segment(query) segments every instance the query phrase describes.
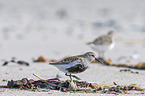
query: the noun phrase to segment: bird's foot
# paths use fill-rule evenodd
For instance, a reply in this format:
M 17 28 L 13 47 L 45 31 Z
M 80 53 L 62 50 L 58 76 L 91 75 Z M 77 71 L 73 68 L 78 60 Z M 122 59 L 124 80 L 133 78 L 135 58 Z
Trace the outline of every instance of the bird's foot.
M 68 75 L 66 72 L 65 75 L 70 77 L 70 81 L 71 79 L 72 81 L 71 74 Z
M 82 80 L 80 78 L 74 75 L 70 75 L 73 77 L 77 79 L 78 80 Z
M 71 76 L 72 77 L 73 77 L 77 79 L 78 80 L 82 80 L 80 78 L 74 75 L 69 74 L 69 76 L 66 72 L 65 75 L 70 77 L 70 80 L 72 80 Z

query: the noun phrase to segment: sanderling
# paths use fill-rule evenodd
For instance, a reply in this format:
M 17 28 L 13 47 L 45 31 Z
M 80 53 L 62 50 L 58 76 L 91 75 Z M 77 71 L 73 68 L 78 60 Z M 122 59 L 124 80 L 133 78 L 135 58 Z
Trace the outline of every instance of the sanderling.
M 99 57 L 103 59 L 104 57 L 104 52 L 108 49 L 113 49 L 115 45 L 113 36 L 114 34 L 114 32 L 113 31 L 109 31 L 107 35 L 103 35 L 97 38 L 92 42 L 86 43 L 91 46 L 91 48 L 97 51 L 98 51 L 99 55 Z
M 88 64 L 92 62 L 93 60 L 97 60 L 98 62 L 103 63 L 101 61 L 96 58 L 94 53 L 92 52 L 88 52 L 82 55 L 73 56 L 65 58 L 62 60 L 58 62 L 52 63 L 48 63 L 55 66 L 57 67 L 57 68 L 67 74 L 64 75 L 71 77 L 69 78 L 72 80 L 71 76 L 72 77 L 75 77 L 77 79 L 81 79 L 75 76 L 76 75 L 71 75 L 72 73 L 77 74 L 75 73 L 80 73 L 84 71 L 88 68 Z M 70 74 L 68 76 L 67 72 L 68 73 Z

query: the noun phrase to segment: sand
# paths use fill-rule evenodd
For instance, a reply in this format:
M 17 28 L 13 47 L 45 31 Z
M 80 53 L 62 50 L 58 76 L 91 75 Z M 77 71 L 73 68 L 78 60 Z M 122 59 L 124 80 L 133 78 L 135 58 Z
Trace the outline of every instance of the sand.
M 97 37 L 106 33 L 111 30 L 114 30 L 115 34 L 115 42 L 116 44 L 114 50 L 109 50 L 105 52 L 105 59 L 111 58 L 113 62 L 117 64 L 122 63 L 130 64 L 134 65 L 141 61 L 145 62 L 144 58 L 145 50 L 145 27 L 144 23 L 145 19 L 145 7 L 144 5 L 145 1 L 129 0 L 108 0 L 110 1 L 102 0 L 68 0 L 48 0 L 30 0 L 16 0 L 12 1 L 6 0 L 0 0 L 0 31 L 0 55 L 1 65 L 3 64 L 4 60 L 9 60 L 13 57 L 17 57 L 18 59 L 28 61 L 30 64 L 30 66 L 23 66 L 11 63 L 5 66 L 0 66 L 0 85 L 5 85 L 8 83 L 1 80 L 18 80 L 24 78 L 28 78 L 38 80 L 38 78 L 34 77 L 33 74 L 34 73 L 45 79 L 56 77 L 58 73 L 62 75 L 61 79 L 65 80 L 69 78 L 65 77 L 63 72 L 59 71 L 56 67 L 49 65 L 49 63 L 33 63 L 32 58 L 37 58 L 41 55 L 49 59 L 54 59 L 58 60 L 68 56 L 83 54 L 88 51 L 92 51 L 98 56 L 97 52 L 90 48 L 86 43 L 93 40 Z M 129 84 L 136 84 L 145 87 L 144 78 L 145 80 L 145 70 L 131 70 L 139 72 L 139 74 L 135 74 L 128 72 L 120 72 L 119 70 L 125 68 L 122 68 L 107 66 L 94 63 L 95 64 L 90 64 L 89 68 L 84 72 L 76 75 L 83 80 L 90 82 L 95 82 L 109 84 L 113 85 L 113 81 L 120 85 Z M 110 94 L 90 93 L 66 93 L 57 91 L 43 92 L 32 92 L 27 90 L 11 89 L 0 89 L 0 95 L 7 96 L 17 96 L 56 95 L 91 95 L 108 95 Z M 137 95 L 135 90 L 129 95 Z

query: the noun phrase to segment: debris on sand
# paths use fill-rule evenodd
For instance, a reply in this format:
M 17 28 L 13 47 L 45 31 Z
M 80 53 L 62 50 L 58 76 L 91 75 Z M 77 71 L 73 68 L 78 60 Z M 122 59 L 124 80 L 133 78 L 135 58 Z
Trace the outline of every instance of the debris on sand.
M 145 68 L 145 62 L 139 62 L 139 63 L 135 65 L 131 65 L 130 63 L 130 65 L 126 64 L 114 64 L 111 59 L 105 60 L 102 58 L 98 58 L 99 60 L 103 62 L 104 65 L 112 66 L 121 67 L 129 68 L 136 69 L 140 69 L 144 70 Z M 97 63 L 99 62 L 95 60 L 91 63 Z M 138 73 L 138 72 L 137 71 L 137 73 Z
M 134 66 L 137 68 L 145 69 L 145 62 L 140 62 L 136 65 Z
M 121 69 L 120 72 L 124 72 L 122 71 L 127 72 L 128 72 L 136 74 L 139 74 L 139 72 L 135 71 L 137 72 L 130 70 L 132 69 Z
M 5 61 L 2 66 L 5 66 L 9 64 L 10 62 L 15 63 L 20 65 L 24 65 L 28 66 L 31 65 L 27 62 L 22 60 L 16 60 L 15 56 L 14 58 L 13 56 L 12 59 L 8 61 Z
M 23 78 L 20 80 L 15 80 L 17 81 L 12 80 L 8 81 L 7 86 L 0 86 L 0 88 L 14 88 L 23 89 L 36 92 L 49 92 L 51 90 L 57 90 L 61 92 L 68 92 L 73 93 L 71 92 L 78 93 L 91 93 L 112 94 L 117 94 L 115 95 L 122 94 L 129 94 L 133 91 L 137 91 L 141 94 L 145 94 L 144 93 L 145 88 L 144 90 L 142 87 L 135 84 L 125 85 L 119 85 L 115 82 L 113 82 L 114 85 L 103 84 L 97 83 L 90 83 L 85 81 L 79 80 L 67 80 L 63 81 L 57 78 L 53 78 L 45 80 L 44 80 L 40 77 L 35 74 L 32 74 L 41 80 L 35 80 L 31 79 Z
M 33 58 L 33 62 L 56 62 L 58 60 L 51 60 L 47 59 L 43 56 L 39 56 L 35 61 Z
M 114 94 L 118 94 L 123 93 L 127 94 L 127 92 L 133 90 L 139 91 L 143 91 L 145 90 L 141 87 L 134 84 L 128 85 L 118 85 L 118 84 L 114 82 L 113 81 L 114 85 L 101 84 L 97 83 L 87 83 L 86 81 L 70 80 L 62 81 L 57 78 L 54 78 L 46 80 L 39 80 L 35 81 L 31 79 L 29 80 L 26 78 L 22 78 L 24 79 L 13 81 L 15 80 L 8 81 L 7 86 L 5 87 L 10 88 L 15 88 L 28 89 L 33 91 L 39 89 L 56 90 L 63 92 L 73 92 L 77 93 L 75 92 L 82 93 L 96 93 L 100 92 L 101 93 Z

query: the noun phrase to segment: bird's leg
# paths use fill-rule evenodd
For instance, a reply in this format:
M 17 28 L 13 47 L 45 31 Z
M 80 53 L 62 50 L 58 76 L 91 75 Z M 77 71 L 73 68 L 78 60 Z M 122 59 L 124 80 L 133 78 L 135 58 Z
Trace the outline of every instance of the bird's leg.
M 104 60 L 104 51 L 102 51 L 102 57 Z
M 99 59 L 100 58 L 104 60 L 104 51 L 100 51 L 99 55 Z
M 72 81 L 71 74 L 69 76 L 71 81 Z
M 99 57 L 100 59 L 101 57 L 101 51 L 98 51 Z
M 16 63 L 14 62 L 16 62 L 15 59 L 17 58 L 13 57 L 12 56 L 12 60 L 10 62 Z
M 73 77 L 79 80 L 82 80 L 80 78 L 74 75 L 70 75 Z
M 65 73 L 66 76 L 69 76 L 72 81 L 71 74 L 67 75 L 69 74 Z
M 101 59 L 103 59 L 102 55 L 102 51 L 98 51 L 99 57 Z
M 99 59 L 102 60 L 103 64 L 109 65 L 109 64 L 105 59 L 104 55 L 105 51 L 101 51 L 100 54 L 101 52 L 101 57 L 100 55 Z
M 103 61 L 102 64 L 105 62 L 104 57 L 104 51 L 98 51 L 99 57 L 98 59 L 102 61 Z M 101 62 L 97 60 L 95 61 L 97 61 L 101 63 Z
M 77 78 L 75 79 L 82 80 L 80 78 L 74 75 L 70 75 L 72 74 L 68 75 L 67 72 L 65 75 L 70 77 L 71 81 L 73 76 L 75 78 Z

